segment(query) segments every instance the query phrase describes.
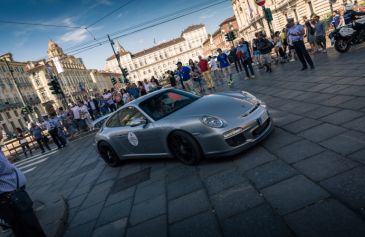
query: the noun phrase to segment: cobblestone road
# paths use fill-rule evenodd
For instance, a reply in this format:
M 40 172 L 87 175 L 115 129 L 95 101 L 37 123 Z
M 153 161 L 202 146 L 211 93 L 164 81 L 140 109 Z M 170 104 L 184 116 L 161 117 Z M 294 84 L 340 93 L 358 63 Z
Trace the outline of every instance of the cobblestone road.
M 299 62 L 276 66 L 272 74 L 258 72 L 256 80 L 242 81 L 243 74 L 236 75 L 235 89 L 244 89 L 258 96 L 267 103 L 276 125 L 275 132 L 261 144 L 238 156 L 217 160 L 206 160 L 195 167 L 186 166 L 174 160 L 154 160 L 130 161 L 118 168 L 110 168 L 100 160 L 92 146 L 92 136 L 70 143 L 69 147 L 48 157 L 47 161 L 28 173 L 30 193 L 60 193 L 67 197 L 69 206 L 69 225 L 65 236 L 152 236 L 210 236 L 365 236 L 365 55 L 365 47 L 340 55 L 333 51 L 315 57 L 316 69 L 301 72 Z

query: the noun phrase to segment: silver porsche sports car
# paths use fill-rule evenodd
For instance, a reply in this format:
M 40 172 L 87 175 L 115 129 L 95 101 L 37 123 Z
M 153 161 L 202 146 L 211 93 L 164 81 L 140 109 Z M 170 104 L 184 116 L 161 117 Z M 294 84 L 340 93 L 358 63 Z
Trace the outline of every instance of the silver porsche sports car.
M 105 162 L 112 166 L 118 165 L 122 159 L 174 157 L 189 165 L 197 164 L 202 158 L 233 155 L 242 151 L 264 139 L 273 130 L 273 123 L 264 103 L 248 92 L 227 92 L 203 96 L 199 96 L 183 91 L 171 88 L 156 91 L 130 102 L 122 107 L 106 120 L 95 137 L 98 151 Z

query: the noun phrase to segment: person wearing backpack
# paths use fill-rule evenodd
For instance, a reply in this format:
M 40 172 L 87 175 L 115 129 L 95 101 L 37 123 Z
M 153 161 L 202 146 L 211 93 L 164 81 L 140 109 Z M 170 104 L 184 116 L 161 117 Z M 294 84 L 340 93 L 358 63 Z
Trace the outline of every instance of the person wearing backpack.
M 261 56 L 261 62 L 266 68 L 266 72 L 272 72 L 271 61 L 271 52 L 274 46 L 272 42 L 266 38 L 266 37 L 263 32 L 260 32 L 258 35 L 257 47 L 260 52 Z

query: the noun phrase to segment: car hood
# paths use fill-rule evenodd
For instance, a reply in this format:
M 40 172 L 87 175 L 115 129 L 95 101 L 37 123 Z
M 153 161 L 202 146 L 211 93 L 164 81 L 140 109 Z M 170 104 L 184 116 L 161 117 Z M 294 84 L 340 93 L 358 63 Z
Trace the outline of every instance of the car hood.
M 233 92 L 232 95 L 224 94 L 220 94 L 210 95 L 202 97 L 194 102 L 175 112 L 168 117 L 171 118 L 181 118 L 189 116 L 200 116 L 207 115 L 216 116 L 223 119 L 228 121 L 230 118 L 234 117 L 241 116 L 250 111 L 255 105 L 241 98 Z

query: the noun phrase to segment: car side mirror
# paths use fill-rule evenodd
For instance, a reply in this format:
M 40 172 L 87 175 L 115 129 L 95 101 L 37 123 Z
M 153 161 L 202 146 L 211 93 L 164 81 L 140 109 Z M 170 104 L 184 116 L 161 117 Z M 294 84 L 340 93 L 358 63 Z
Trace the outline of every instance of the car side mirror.
M 147 119 L 145 118 L 135 118 L 131 120 L 129 124 L 129 126 L 134 127 L 142 125 L 146 125 L 147 123 Z

